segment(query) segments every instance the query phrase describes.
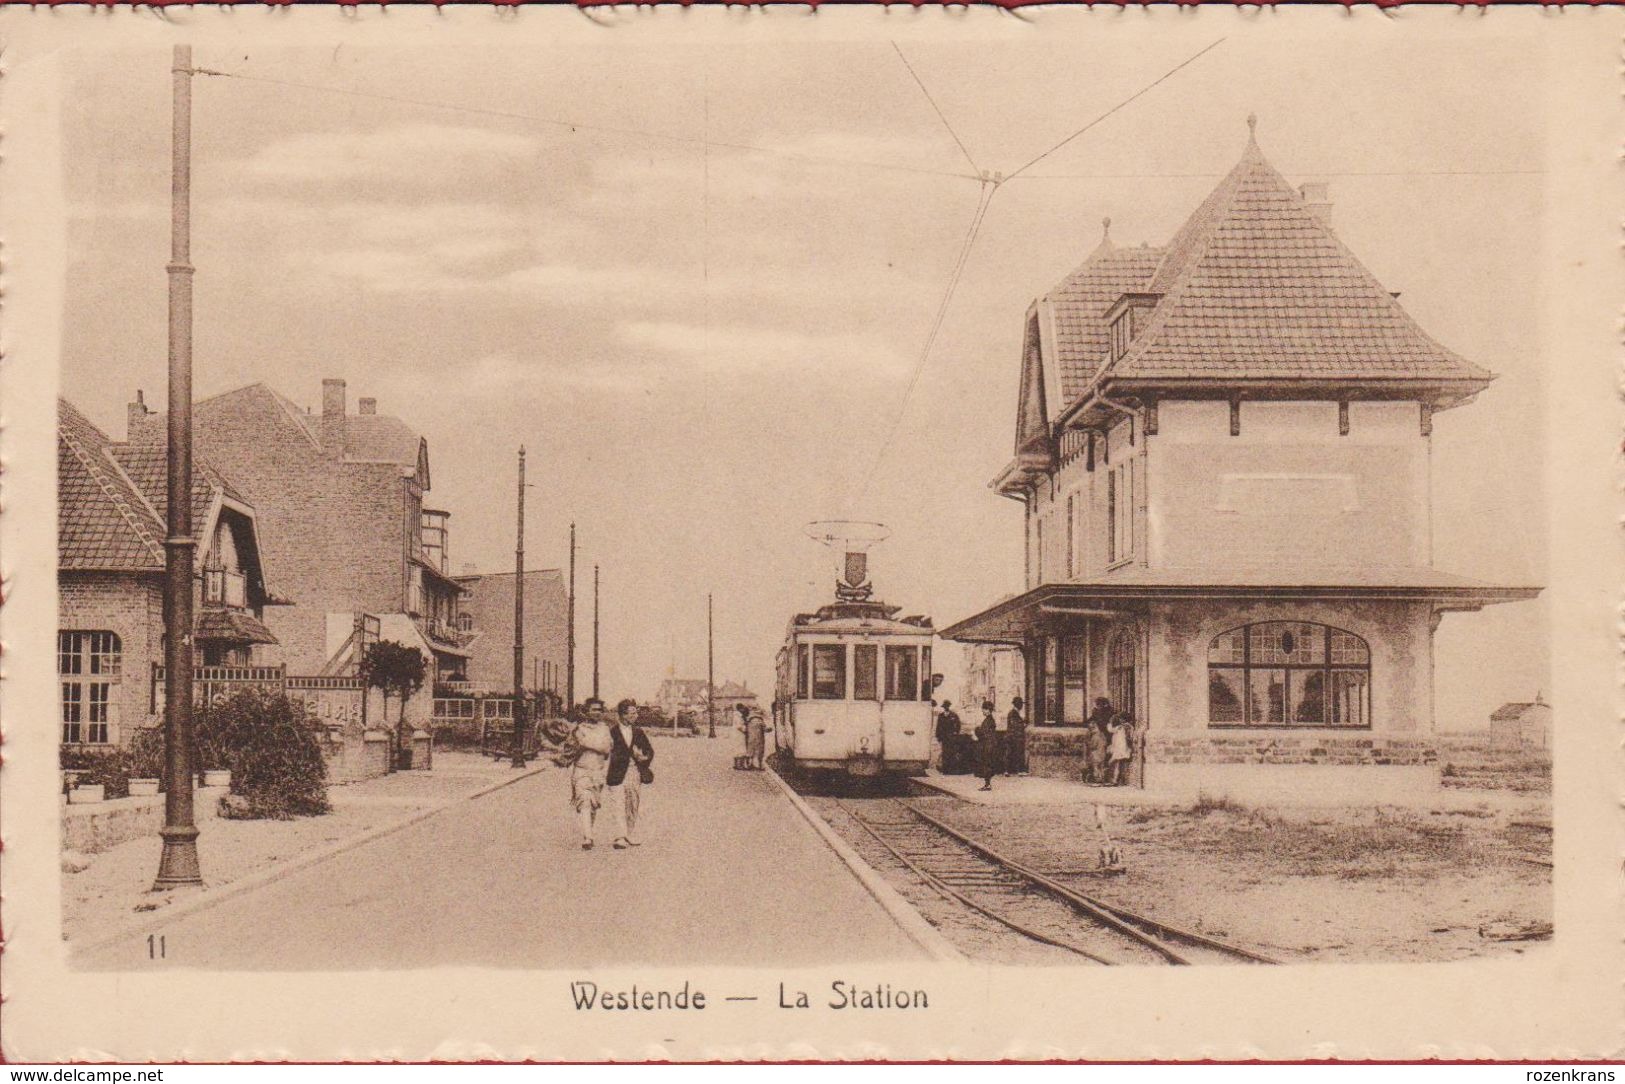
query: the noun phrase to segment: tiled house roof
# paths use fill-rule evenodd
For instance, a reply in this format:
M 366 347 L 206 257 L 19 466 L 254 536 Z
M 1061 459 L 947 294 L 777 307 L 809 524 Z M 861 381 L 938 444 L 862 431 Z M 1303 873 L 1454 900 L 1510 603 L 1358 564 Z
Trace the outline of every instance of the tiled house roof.
M 158 514 L 112 456 L 112 441 L 65 399 L 59 399 L 58 450 L 58 529 L 59 569 L 68 570 L 162 571 L 166 563 L 163 548 L 164 526 Z
M 344 455 L 352 461 L 397 463 L 408 475 L 418 468 L 421 437 L 397 417 L 373 414 L 351 414 L 345 420 Z
M 1106 239 L 1087 261 L 1044 297 L 1053 315 L 1054 347 L 1064 400 L 1069 403 L 1078 397 L 1106 359 L 1108 345 L 1108 329 L 1102 317 L 1125 292 L 1141 291 L 1163 258 L 1166 249 L 1149 247 L 1116 248 Z
M 167 522 L 167 448 L 163 446 L 118 444 L 109 446 L 111 454 L 148 501 L 161 522 Z M 217 495 L 223 495 L 240 502 L 244 500 L 215 469 L 203 460 L 194 457 L 192 485 L 192 516 L 194 531 L 201 537 L 209 511 Z
M 1250 141 L 1241 160 L 1210 194 L 1164 250 L 1102 248 L 1044 300 L 1053 305 L 1056 353 L 1068 404 L 1081 393 L 1084 382 L 1108 362 L 1108 328 L 1100 317 L 1125 292 L 1158 295 L 1124 355 L 1109 367 L 1109 379 L 1157 382 L 1332 381 L 1401 381 L 1483 384 L 1494 376 L 1431 339 Z

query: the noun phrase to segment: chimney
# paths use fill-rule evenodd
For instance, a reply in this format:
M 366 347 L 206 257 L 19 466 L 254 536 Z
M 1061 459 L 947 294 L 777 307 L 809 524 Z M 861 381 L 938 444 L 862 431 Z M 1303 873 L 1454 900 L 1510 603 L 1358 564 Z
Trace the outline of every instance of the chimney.
M 345 432 L 346 394 L 346 383 L 343 379 L 329 378 L 323 380 L 323 405 L 321 425 L 321 439 L 324 450 L 332 457 L 342 456 Z
M 1307 210 L 1327 229 L 1332 228 L 1331 210 L 1332 206 L 1329 200 L 1329 186 L 1327 182 L 1306 182 L 1298 188 Z
M 376 399 L 371 397 L 363 397 L 358 400 L 358 411 L 360 415 L 375 415 L 377 403 Z
M 126 441 L 132 444 L 156 443 L 161 429 L 150 420 L 156 415 L 145 405 L 144 392 L 138 389 L 134 401 L 127 404 L 127 418 Z

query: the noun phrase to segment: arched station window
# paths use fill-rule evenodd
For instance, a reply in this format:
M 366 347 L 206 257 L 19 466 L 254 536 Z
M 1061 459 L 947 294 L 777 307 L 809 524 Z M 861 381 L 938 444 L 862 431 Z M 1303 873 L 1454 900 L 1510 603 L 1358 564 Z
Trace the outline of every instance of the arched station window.
M 1311 622 L 1277 621 L 1250 624 L 1222 632 L 1209 643 L 1209 720 L 1212 727 L 1338 727 L 1361 728 L 1370 727 L 1370 651 L 1364 639 L 1346 631 Z

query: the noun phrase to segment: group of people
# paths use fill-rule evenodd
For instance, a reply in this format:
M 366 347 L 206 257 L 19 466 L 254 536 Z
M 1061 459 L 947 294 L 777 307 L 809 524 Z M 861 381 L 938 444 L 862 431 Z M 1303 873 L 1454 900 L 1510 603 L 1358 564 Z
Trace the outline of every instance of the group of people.
M 1086 747 L 1085 782 L 1092 785 L 1127 786 L 1134 745 L 1133 720 L 1127 712 L 1115 710 L 1107 697 L 1098 697 L 1086 723 Z
M 766 736 L 773 729 L 767 724 L 764 712 L 759 708 L 754 708 L 744 703 L 734 705 L 740 717 L 737 729 L 745 735 L 746 749 L 744 768 L 748 770 L 764 770 L 765 762 Z
M 623 699 L 617 706 L 615 718 L 610 718 L 604 700 L 594 697 L 584 702 L 582 713 L 563 737 L 562 747 L 555 757 L 555 764 L 570 767 L 571 802 L 576 815 L 583 850 L 592 850 L 595 844 L 595 829 L 599 811 L 603 812 L 614 833 L 612 846 L 618 850 L 639 846 L 638 829 L 642 786 L 653 782 L 654 749 L 645 731 L 638 725 L 638 705 L 633 699 Z
M 936 739 L 940 751 L 939 768 L 945 774 L 964 774 L 972 771 L 983 780 L 981 790 L 992 790 L 992 778 L 1000 773 L 1015 775 L 1028 773 L 1024 700 L 1014 696 L 1003 730 L 997 724 L 995 703 L 987 699 L 981 703 L 982 717 L 970 736 L 963 734 L 963 722 L 946 699 L 936 719 Z M 1084 781 L 1090 785 L 1127 786 L 1134 747 L 1133 719 L 1127 712 L 1115 710 L 1109 698 L 1099 696 L 1086 722 Z
M 974 767 L 975 774 L 984 780 L 981 790 L 992 790 L 992 778 L 1002 770 L 1007 775 L 1027 774 L 1026 737 L 1026 719 L 1022 712 L 1024 700 L 1014 696 L 1004 729 L 999 729 L 994 701 L 984 700 L 981 705 L 982 717 L 969 740 L 962 732 L 962 720 L 953 710 L 951 701 L 945 700 L 936 721 L 936 736 L 940 751 L 939 767 L 946 774 L 960 774 Z

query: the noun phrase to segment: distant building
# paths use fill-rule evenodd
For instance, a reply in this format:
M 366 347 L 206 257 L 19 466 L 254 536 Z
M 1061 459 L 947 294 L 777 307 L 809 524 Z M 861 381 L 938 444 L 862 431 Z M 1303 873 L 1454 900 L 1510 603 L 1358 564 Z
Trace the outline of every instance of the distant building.
M 459 619 L 463 589 L 449 573 L 447 514 L 425 505 L 431 482 L 427 443 L 399 418 L 378 414 L 374 398 L 360 398 L 358 413 L 348 413 L 345 380 L 323 380 L 321 413 L 313 415 L 261 382 L 199 401 L 193 408 L 196 451 L 223 469 L 256 510 L 265 558 L 278 572 L 278 585 L 297 605 L 274 611 L 267 620 L 291 673 L 335 675 L 355 672 L 358 618 L 376 617 L 376 637 L 418 647 L 431 660 L 431 679 L 466 679 L 471 633 Z M 149 410 L 139 394 L 127 411 L 130 444 L 163 447 L 166 416 Z
M 1550 749 L 1552 741 L 1552 708 L 1537 694 L 1535 701 L 1506 703 L 1490 715 L 1490 737 L 1495 744 L 1510 746 L 1526 746 Z
M 1538 596 L 1539 587 L 1483 584 L 1432 567 L 1431 450 L 1434 414 L 1470 403 L 1495 377 L 1430 338 L 1336 235 L 1323 185 L 1290 186 L 1250 138 L 1240 160 L 1164 247 L 1118 247 L 1108 233 L 1077 269 L 1029 306 L 1022 323 L 1013 455 L 991 486 L 1024 507 L 1026 590 L 944 630 L 948 639 L 1022 649 L 1031 716 L 1039 727 L 1079 728 L 1094 697 L 1105 696 L 1135 721 L 1134 773 L 1142 785 L 1179 787 L 1261 782 L 1254 765 L 1323 765 L 1361 769 L 1362 784 L 1424 785 L 1436 776 L 1432 704 L 1433 633 L 1444 614 Z M 1323 783 L 1340 774 L 1315 769 Z
M 992 700 L 1001 719 L 1010 710 L 1012 697 L 1025 696 L 1025 670 L 1022 652 L 1014 647 L 984 644 L 971 644 L 965 652 L 965 671 L 960 703 L 962 707 L 977 711 L 984 700 Z
M 462 602 L 460 617 L 470 638 L 467 643 L 470 654 L 467 676 L 477 692 L 513 690 L 514 572 L 459 575 L 457 580 L 467 592 Z M 524 607 L 523 683 L 527 689 L 564 694 L 568 622 L 568 594 L 562 573 L 555 569 L 525 572 Z
M 164 448 L 116 444 L 66 400 L 58 400 L 58 533 L 60 741 L 71 746 L 126 745 L 135 728 L 158 723 L 162 708 L 155 677 L 164 660 L 163 586 L 166 558 L 167 477 Z M 267 588 L 255 509 L 208 461 L 195 459 L 192 490 L 193 535 L 197 542 L 193 605 L 196 666 L 253 668 L 276 639 L 262 621 L 266 606 L 276 602 Z
M 683 712 L 690 713 L 702 726 L 707 723 L 708 705 L 713 701 L 708 696 L 709 685 L 702 679 L 688 679 L 666 678 L 656 693 L 655 704 L 668 717 L 674 720 Z M 741 683 L 726 680 L 716 687 L 714 701 L 716 716 L 719 723 L 737 721 L 737 705 L 743 704 L 752 709 L 759 707 L 757 695 Z

